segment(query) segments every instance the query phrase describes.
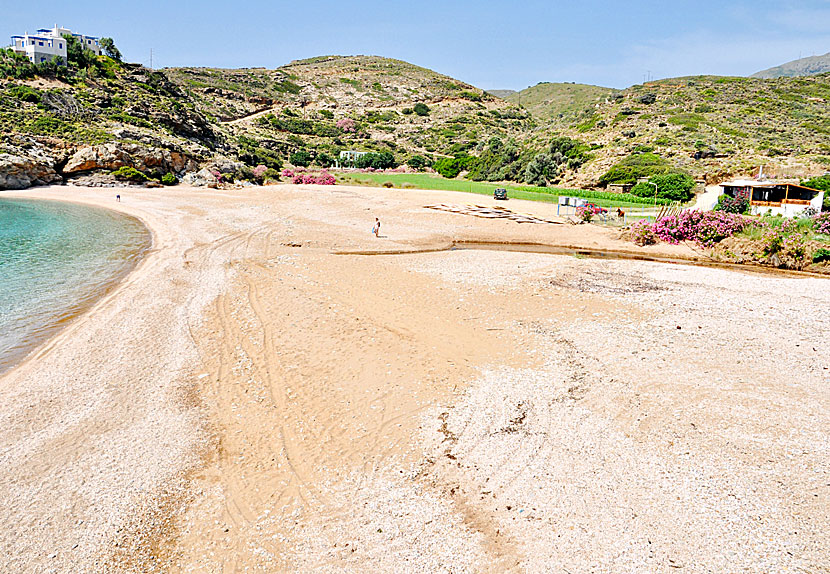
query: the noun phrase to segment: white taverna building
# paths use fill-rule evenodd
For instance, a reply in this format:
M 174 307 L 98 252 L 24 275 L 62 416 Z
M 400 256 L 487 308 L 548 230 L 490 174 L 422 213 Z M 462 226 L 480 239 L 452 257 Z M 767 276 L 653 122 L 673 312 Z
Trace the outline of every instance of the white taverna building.
M 724 194 L 733 198 L 743 194 L 750 202 L 750 212 L 754 215 L 762 215 L 768 213 L 790 217 L 798 217 L 804 211 L 811 208 L 817 212 L 821 211 L 824 198 L 824 192 L 792 183 L 769 181 L 762 181 L 747 179 L 739 179 L 719 184 Z
M 98 55 L 102 53 L 98 37 L 87 36 L 80 34 L 73 33 L 68 29 L 60 28 L 56 25 L 53 29 L 39 29 L 36 34 L 31 35 L 27 33 L 22 36 L 12 36 L 12 43 L 11 48 L 14 52 L 25 54 L 32 63 L 38 64 L 52 60 L 56 56 L 62 58 L 65 63 L 67 59 L 67 43 L 64 36 L 70 35 L 76 38 L 87 49 Z

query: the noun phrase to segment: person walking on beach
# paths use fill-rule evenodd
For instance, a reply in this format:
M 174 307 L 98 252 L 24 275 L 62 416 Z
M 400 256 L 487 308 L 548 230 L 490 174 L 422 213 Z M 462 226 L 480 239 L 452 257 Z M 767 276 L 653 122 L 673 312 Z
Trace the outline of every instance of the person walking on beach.
M 375 223 L 372 229 L 373 234 L 377 237 L 379 237 L 380 226 L 381 224 L 378 218 L 376 217 Z
M 121 197 L 120 194 L 117 194 L 116 197 L 116 201 L 119 202 L 121 201 Z

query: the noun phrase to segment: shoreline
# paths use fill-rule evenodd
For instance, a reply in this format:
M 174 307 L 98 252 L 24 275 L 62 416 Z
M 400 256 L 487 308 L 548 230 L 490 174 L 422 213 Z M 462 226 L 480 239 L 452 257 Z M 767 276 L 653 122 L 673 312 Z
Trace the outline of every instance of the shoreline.
M 0 378 L 34 357 L 56 337 L 86 313 L 92 312 L 97 304 L 117 291 L 119 287 L 142 263 L 145 258 L 154 248 L 155 238 L 154 231 L 139 217 L 103 205 L 62 199 L 42 199 L 10 193 L 0 192 L 0 199 L 26 199 L 34 201 L 60 201 L 113 212 L 119 217 L 134 221 L 140 225 L 147 239 L 140 246 L 123 259 L 119 267 L 105 282 L 91 287 L 79 303 L 68 304 L 63 312 L 53 315 L 53 325 L 28 344 L 18 346 L 18 351 L 0 363 Z
M 828 299 L 822 278 L 743 273 L 702 266 L 496 250 L 444 249 L 455 244 L 560 244 L 591 252 L 629 248 L 611 231 L 593 226 L 525 225 L 424 209 L 436 200 L 463 202 L 462 192 L 412 192 L 358 187 L 273 186 L 240 190 L 122 189 L 118 208 L 138 216 L 153 233 L 153 248 L 121 284 L 20 366 L 1 376 L 0 496 L 13 502 L 0 522 L 0 566 L 9 571 L 126 569 L 186 572 L 199 567 L 216 570 L 433 571 L 450 564 L 459 571 L 538 570 L 546 563 L 581 570 L 667 571 L 679 564 L 700 564 L 714 570 L 739 570 L 762 561 L 777 572 L 824 563 L 830 554 L 822 531 L 830 506 L 807 497 L 830 476 L 821 446 L 830 434 L 830 399 L 821 378 L 829 366 L 820 352 Z M 116 189 L 57 187 L 14 194 L 107 206 Z M 801 343 L 771 362 L 749 361 L 789 336 Z M 516 209 L 551 220 L 550 208 L 516 202 Z M 658 252 L 675 259 L 694 255 L 687 246 L 667 246 Z M 383 239 L 368 233 L 375 215 L 383 222 Z M 382 251 L 401 254 L 378 258 L 358 254 Z

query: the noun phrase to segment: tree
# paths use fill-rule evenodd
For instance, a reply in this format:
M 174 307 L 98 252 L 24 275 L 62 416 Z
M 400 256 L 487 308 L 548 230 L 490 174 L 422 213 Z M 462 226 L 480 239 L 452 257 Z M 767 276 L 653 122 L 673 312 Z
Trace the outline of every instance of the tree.
M 556 176 L 557 169 L 550 155 L 546 153 L 539 153 L 528 164 L 525 170 L 524 181 L 529 184 L 545 187 L 550 179 Z
M 458 176 L 463 170 L 467 169 L 472 160 L 475 159 L 468 156 L 463 157 L 447 158 L 442 158 L 434 162 L 433 169 L 444 177 L 452 179 Z
M 109 57 L 121 63 L 122 59 L 122 55 L 116 46 L 113 39 L 108 37 L 105 37 L 100 39 L 100 45 L 104 53 Z
M 826 175 L 817 177 L 801 182 L 802 186 L 825 192 L 822 211 L 830 211 L 830 175 Z
M 426 104 L 419 102 L 414 105 L 413 110 L 418 116 L 428 116 L 430 112 L 430 108 Z
M 647 183 L 643 182 L 639 183 L 632 188 L 631 193 L 641 197 L 655 197 L 662 199 L 685 202 L 690 200 L 692 196 L 692 191 L 695 185 L 694 179 L 687 174 L 681 173 L 667 173 L 654 176 L 649 179 Z
M 336 162 L 334 158 L 330 155 L 324 152 L 319 152 L 315 159 L 315 163 L 323 168 L 327 168 L 333 166 Z
M 355 163 L 356 167 L 363 169 L 367 168 L 378 169 L 387 169 L 397 167 L 397 163 L 392 152 L 371 152 L 359 156 L 356 158 Z
M 426 167 L 430 166 L 430 161 L 426 158 L 420 155 L 413 155 L 407 160 L 407 164 L 412 168 L 417 170 L 421 170 Z
M 67 43 L 67 55 L 68 63 L 83 69 L 91 67 L 95 61 L 95 54 L 90 50 L 84 47 L 80 41 L 72 35 L 66 34 L 63 37 Z
M 295 166 L 302 167 L 308 167 L 312 160 L 311 154 L 305 150 L 300 150 L 291 154 L 289 158 L 290 163 Z

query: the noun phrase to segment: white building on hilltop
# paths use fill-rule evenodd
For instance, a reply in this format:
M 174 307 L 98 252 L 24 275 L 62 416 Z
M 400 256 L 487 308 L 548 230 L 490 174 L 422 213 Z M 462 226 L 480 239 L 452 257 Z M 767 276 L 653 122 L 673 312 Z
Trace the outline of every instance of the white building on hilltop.
M 74 33 L 67 29 L 56 26 L 52 29 L 40 29 L 33 36 L 27 33 L 22 36 L 12 36 L 12 42 L 11 49 L 18 53 L 25 54 L 32 63 L 37 64 L 52 60 L 56 56 L 67 62 L 67 43 L 64 36 L 69 35 L 74 37 L 87 49 L 100 56 L 102 52 L 98 38 Z

